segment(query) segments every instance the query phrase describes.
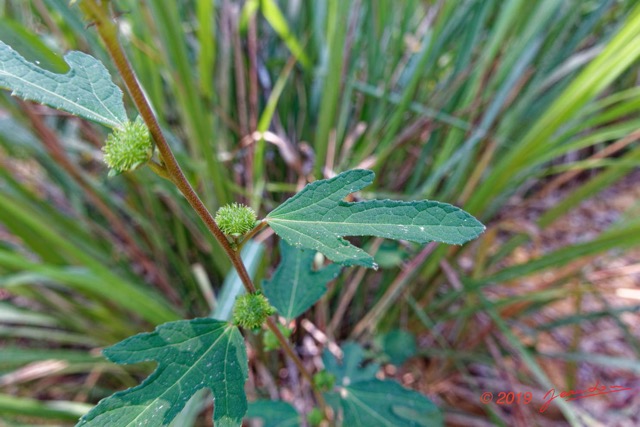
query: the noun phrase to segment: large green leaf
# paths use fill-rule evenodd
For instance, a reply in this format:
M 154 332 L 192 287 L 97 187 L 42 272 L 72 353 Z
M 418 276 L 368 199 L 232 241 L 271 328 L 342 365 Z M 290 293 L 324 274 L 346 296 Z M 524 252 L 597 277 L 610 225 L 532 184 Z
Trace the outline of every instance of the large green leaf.
M 103 400 L 79 421 L 78 426 L 166 426 L 182 409 L 195 392 L 208 387 L 214 395 L 214 422 L 216 427 L 240 426 L 247 407 L 244 385 L 247 375 L 247 358 L 243 338 L 238 329 L 226 322 L 203 318 L 166 323 L 158 327 L 154 332 L 136 335 L 104 350 L 105 356 L 116 363 L 127 364 L 153 360 L 158 362 L 157 370 L 140 385 L 113 395 Z
M 75 51 L 69 52 L 64 58 L 70 68 L 69 72 L 65 74 L 59 74 L 53 73 L 27 61 L 8 45 L 0 41 L 0 86 L 11 90 L 13 95 L 28 100 L 32 100 L 105 125 L 112 128 L 118 128 L 128 121 L 122 98 L 122 92 L 111 80 L 110 76 L 103 64 L 89 55 Z
M 338 388 L 338 392 L 327 396 L 328 401 L 341 415 L 342 421 L 341 425 L 348 426 L 377 426 L 386 427 L 409 426 L 435 427 L 443 425 L 442 415 L 437 407 L 429 399 L 417 392 L 406 389 L 396 382 L 392 381 L 383 381 L 375 379 Z
M 417 351 L 417 345 L 415 336 L 411 333 L 400 329 L 397 329 L 376 337 L 376 341 L 384 355 L 385 360 L 395 365 L 400 366 L 408 359 L 414 356 Z
M 281 239 L 280 244 L 281 261 L 270 279 L 263 282 L 263 292 L 273 306 L 278 310 L 279 314 L 290 320 L 303 313 L 316 302 L 326 291 L 326 285 L 340 273 L 341 266 L 337 264 L 332 264 L 318 271 L 312 269 L 313 262 L 316 252 L 309 250 L 302 250 L 292 247 Z
M 365 354 L 363 348 L 358 344 L 354 342 L 346 342 L 341 346 L 343 353 L 341 361 L 337 360 L 328 349 L 325 349 L 322 356 L 323 364 L 328 372 L 334 375 L 339 385 L 347 385 L 359 382 L 373 380 L 380 367 L 378 363 L 371 363 L 364 365 Z
M 411 426 L 438 427 L 443 425 L 442 416 L 437 406 L 420 393 L 406 389 L 394 381 L 382 381 L 374 378 L 380 366 L 374 363 L 363 366 L 364 354 L 362 347 L 355 343 L 347 343 L 343 348 L 342 364 L 338 362 L 327 349 L 323 354 L 323 363 L 327 371 L 336 376 L 337 382 L 333 392 L 325 393 L 326 400 L 334 408 L 340 421 L 339 425 L 350 426 Z
M 373 236 L 424 243 L 435 241 L 452 244 L 461 244 L 477 237 L 484 231 L 485 227 L 471 215 L 452 205 L 428 200 L 408 202 L 387 200 L 373 200 L 351 203 L 343 201 L 346 196 L 371 184 L 375 176 L 374 172 L 367 170 L 350 170 L 330 179 L 318 181 L 308 185 L 300 192 L 275 209 L 265 219 L 274 231 L 290 244 L 298 248 L 305 248 L 319 251 L 335 262 L 347 265 L 359 265 L 372 268 L 377 268 L 371 256 L 342 238 L 346 236 Z

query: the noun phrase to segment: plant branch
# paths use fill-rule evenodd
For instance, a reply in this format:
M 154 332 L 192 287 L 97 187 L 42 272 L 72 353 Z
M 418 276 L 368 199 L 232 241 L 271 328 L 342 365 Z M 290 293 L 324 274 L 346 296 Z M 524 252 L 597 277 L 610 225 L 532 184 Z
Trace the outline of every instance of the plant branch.
M 255 236 L 255 235 L 266 227 L 267 227 L 267 223 L 263 220 L 243 237 L 241 242 L 240 242 L 238 250 L 240 250 L 245 243 Z
M 121 76 L 128 92 L 152 135 L 164 164 L 166 174 L 178 188 L 198 215 L 204 222 L 207 228 L 221 245 L 232 262 L 248 292 L 255 292 L 255 288 L 243 264 L 215 222 L 213 217 L 199 197 L 185 176 L 161 130 L 160 126 L 145 96 L 118 40 L 117 27 L 110 18 L 107 2 L 98 3 L 94 0 L 86 0 L 81 3 L 81 7 L 94 23 L 98 33 Z
M 92 20 L 101 38 L 140 114 L 150 131 L 161 157 L 164 167 L 159 175 L 170 179 L 177 187 L 219 243 L 231 261 L 248 293 L 256 293 L 256 288 L 247 271 L 238 251 L 234 250 L 216 223 L 213 217 L 199 197 L 185 176 L 161 130 L 160 126 L 140 86 L 133 70 L 118 40 L 117 27 L 111 19 L 107 2 L 99 3 L 95 0 L 85 0 L 80 5 L 85 14 Z M 315 386 L 311 375 L 293 349 L 288 341 L 280 331 L 274 319 L 269 317 L 266 324 L 274 334 L 287 354 L 294 362 L 305 379 L 309 382 L 318 404 L 327 415 L 328 409 L 322 395 Z M 153 172 L 159 172 L 160 165 L 152 165 Z
M 155 173 L 159 176 L 173 182 L 172 178 L 171 177 L 167 172 L 166 168 L 162 165 L 158 163 L 153 160 L 148 160 L 147 164 L 152 170 Z

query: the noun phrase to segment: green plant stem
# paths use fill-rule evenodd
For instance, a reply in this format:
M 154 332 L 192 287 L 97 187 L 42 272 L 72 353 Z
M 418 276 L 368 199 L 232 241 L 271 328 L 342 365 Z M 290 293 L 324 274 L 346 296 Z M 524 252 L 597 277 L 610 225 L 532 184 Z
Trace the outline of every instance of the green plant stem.
M 233 249 L 226 237 L 217 225 L 213 217 L 201 200 L 185 176 L 161 130 L 160 126 L 145 96 L 118 40 L 117 27 L 111 19 L 107 1 L 100 4 L 95 0 L 85 0 L 80 5 L 85 14 L 92 20 L 127 89 L 156 143 L 157 148 L 164 164 L 164 171 L 158 175 L 168 178 L 175 184 L 204 223 L 207 228 L 220 244 L 231 261 L 248 293 L 255 293 L 256 289 L 243 263 L 239 252 Z M 303 376 L 309 382 L 318 403 L 324 412 L 329 413 L 326 404 L 322 395 L 315 386 L 311 375 L 293 349 L 288 341 L 280 331 L 274 319 L 269 317 L 266 324 L 274 334 L 287 354 L 294 362 Z M 157 167 L 151 168 L 156 172 Z
M 153 172 L 162 177 L 168 180 L 173 182 L 172 178 L 171 177 L 168 173 L 166 168 L 162 165 L 158 163 L 153 160 L 151 160 L 147 162 L 147 166 L 151 168 Z
M 155 141 L 165 167 L 166 173 L 185 197 L 191 206 L 204 222 L 207 228 L 219 242 L 231 260 L 239 275 L 249 292 L 255 292 L 255 289 L 242 262 L 238 262 L 238 256 L 229 244 L 225 236 L 215 222 L 213 217 L 186 178 L 161 130 L 160 126 L 147 101 L 135 75 L 117 38 L 117 27 L 109 18 L 108 6 L 106 2 L 99 5 L 95 0 L 88 0 L 81 3 L 83 10 L 94 20 L 95 26 L 121 76 L 126 87 Z

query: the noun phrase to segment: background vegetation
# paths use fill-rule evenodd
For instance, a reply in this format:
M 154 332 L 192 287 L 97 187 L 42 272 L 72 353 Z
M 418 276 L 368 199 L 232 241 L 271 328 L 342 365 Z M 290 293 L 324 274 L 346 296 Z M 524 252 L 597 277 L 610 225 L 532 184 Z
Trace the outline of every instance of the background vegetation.
M 582 402 L 560 402 L 542 415 L 537 410 L 546 390 L 587 387 L 597 382 L 639 387 L 637 300 L 620 298 L 620 287 L 637 288 L 640 236 L 640 207 L 635 199 L 640 157 L 639 75 L 640 9 L 630 0 L 599 0 L 313 1 L 121 1 L 115 1 L 123 43 L 185 171 L 211 211 L 231 201 L 244 201 L 263 216 L 308 181 L 362 166 L 377 171 L 376 185 L 364 197 L 444 200 L 466 209 L 490 227 L 480 239 L 464 247 L 420 246 L 372 239 L 364 244 L 383 268 L 377 271 L 349 267 L 331 286 L 328 295 L 295 325 L 293 339 L 311 367 L 319 364 L 318 348 L 355 339 L 371 350 L 369 356 L 385 364 L 378 375 L 393 376 L 436 401 L 450 425 L 533 425 L 611 423 L 637 416 L 638 396 L 627 392 Z M 106 136 L 103 128 L 31 103 L 19 102 L 4 91 L 0 97 L 0 413 L 7 424 L 70 423 L 100 398 L 136 383 L 148 370 L 115 366 L 101 358 L 98 349 L 169 320 L 202 316 L 227 317 L 240 286 L 220 248 L 172 185 L 145 169 L 108 180 L 100 149 Z M 65 72 L 64 51 L 82 49 L 112 66 L 94 31 L 67 0 L 0 1 L 0 39 L 50 71 Z M 310 410 L 311 398 L 294 382 L 278 352 L 261 352 L 260 335 L 251 336 L 249 396 L 289 400 L 302 412 Z M 243 254 L 258 281 L 269 276 L 278 259 L 276 239 L 263 233 Z M 479 403 L 484 391 L 533 391 L 535 405 L 498 406 Z M 194 403 L 181 421 L 206 425 L 210 409 Z M 611 282 L 614 276 L 625 276 L 626 282 Z

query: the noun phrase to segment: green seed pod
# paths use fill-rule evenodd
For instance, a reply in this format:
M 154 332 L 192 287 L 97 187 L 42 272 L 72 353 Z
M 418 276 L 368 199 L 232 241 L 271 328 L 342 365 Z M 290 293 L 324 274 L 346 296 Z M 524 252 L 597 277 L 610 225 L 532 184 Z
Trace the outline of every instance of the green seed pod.
M 258 292 L 254 294 L 247 294 L 237 297 L 233 313 L 233 323 L 247 329 L 255 329 L 260 328 L 267 318 L 269 316 L 276 312 L 275 308 L 271 306 L 265 296 Z
M 314 384 L 319 390 L 323 391 L 328 391 L 332 390 L 334 386 L 336 381 L 336 376 L 326 371 L 321 371 L 314 374 L 313 379 Z
M 116 175 L 127 171 L 131 171 L 144 164 L 150 159 L 153 153 L 153 145 L 148 128 L 142 119 L 139 117 L 133 122 L 127 122 L 122 128 L 116 129 L 113 133 L 109 135 L 103 148 L 105 162 L 110 168 L 109 176 Z
M 323 412 L 318 408 L 313 408 L 307 415 L 307 420 L 310 426 L 315 427 L 320 426 L 323 421 L 325 418 Z
M 256 215 L 254 210 L 244 205 L 235 203 L 219 208 L 216 214 L 215 220 L 222 232 L 226 235 L 236 236 L 241 236 L 254 228 L 256 221 Z

